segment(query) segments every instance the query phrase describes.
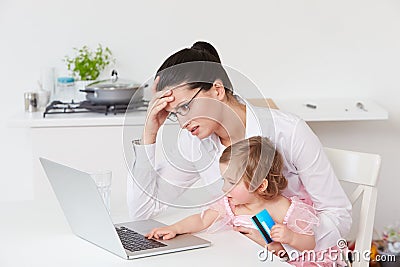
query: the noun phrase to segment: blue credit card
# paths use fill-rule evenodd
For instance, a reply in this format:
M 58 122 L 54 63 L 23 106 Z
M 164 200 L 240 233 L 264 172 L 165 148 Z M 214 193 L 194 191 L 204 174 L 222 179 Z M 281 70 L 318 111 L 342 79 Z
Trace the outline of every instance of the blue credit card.
M 275 223 L 270 215 L 266 209 L 264 209 L 259 213 L 252 217 L 252 220 L 255 225 L 262 235 L 267 243 L 267 244 L 273 242 L 272 238 L 270 236 L 270 230 L 275 224 Z

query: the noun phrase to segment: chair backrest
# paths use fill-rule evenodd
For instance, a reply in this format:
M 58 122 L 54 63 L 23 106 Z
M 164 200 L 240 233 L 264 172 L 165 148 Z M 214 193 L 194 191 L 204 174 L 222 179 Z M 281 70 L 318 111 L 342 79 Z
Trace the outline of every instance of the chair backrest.
M 376 184 L 378 179 L 381 162 L 381 157 L 378 155 L 328 148 L 324 148 L 326 154 L 338 179 L 346 182 L 353 183 L 358 185 L 353 193 L 348 197 L 353 205 L 362 195 L 359 222 L 357 229 L 355 251 L 360 255 L 353 264 L 352 267 L 363 267 L 369 266 L 369 262 L 364 260 L 363 253 L 370 250 L 371 246 L 377 196 L 377 191 Z

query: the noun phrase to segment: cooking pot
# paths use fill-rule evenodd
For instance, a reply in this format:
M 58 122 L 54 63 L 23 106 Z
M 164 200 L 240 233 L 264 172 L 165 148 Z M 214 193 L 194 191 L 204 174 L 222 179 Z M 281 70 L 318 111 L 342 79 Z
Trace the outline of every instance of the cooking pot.
M 85 91 L 87 100 L 94 104 L 103 104 L 107 105 L 122 104 L 129 104 L 130 101 L 135 102 L 139 102 L 143 101 L 143 88 L 147 87 L 147 84 L 141 87 L 140 84 L 131 81 L 119 79 L 117 72 L 113 70 L 111 79 L 103 80 L 94 82 L 86 86 L 84 90 L 79 90 L 84 93 Z

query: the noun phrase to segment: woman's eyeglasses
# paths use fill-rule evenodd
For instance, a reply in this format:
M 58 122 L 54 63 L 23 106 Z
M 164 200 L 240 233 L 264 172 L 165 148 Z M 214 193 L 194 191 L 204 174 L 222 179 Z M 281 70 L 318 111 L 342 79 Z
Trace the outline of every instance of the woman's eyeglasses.
M 199 89 L 193 97 L 187 102 L 183 104 L 176 107 L 174 113 L 172 110 L 166 118 L 172 121 L 175 122 L 178 120 L 178 115 L 183 116 L 187 115 L 190 110 L 189 104 L 190 106 L 190 104 L 193 100 L 200 92 L 203 89 Z

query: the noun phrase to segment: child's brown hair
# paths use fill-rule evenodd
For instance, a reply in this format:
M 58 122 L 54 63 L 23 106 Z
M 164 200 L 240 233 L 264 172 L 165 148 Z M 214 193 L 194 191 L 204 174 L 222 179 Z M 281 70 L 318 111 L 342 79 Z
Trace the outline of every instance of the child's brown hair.
M 287 179 L 282 175 L 283 163 L 282 157 L 270 140 L 264 137 L 256 136 L 235 143 L 225 149 L 220 158 L 220 163 L 229 164 L 228 168 L 237 168 L 236 174 L 242 178 L 249 191 L 253 192 L 257 190 L 265 179 L 269 180 L 266 190 L 257 192 L 260 196 L 267 200 L 272 199 L 279 195 L 283 189 L 287 187 Z

